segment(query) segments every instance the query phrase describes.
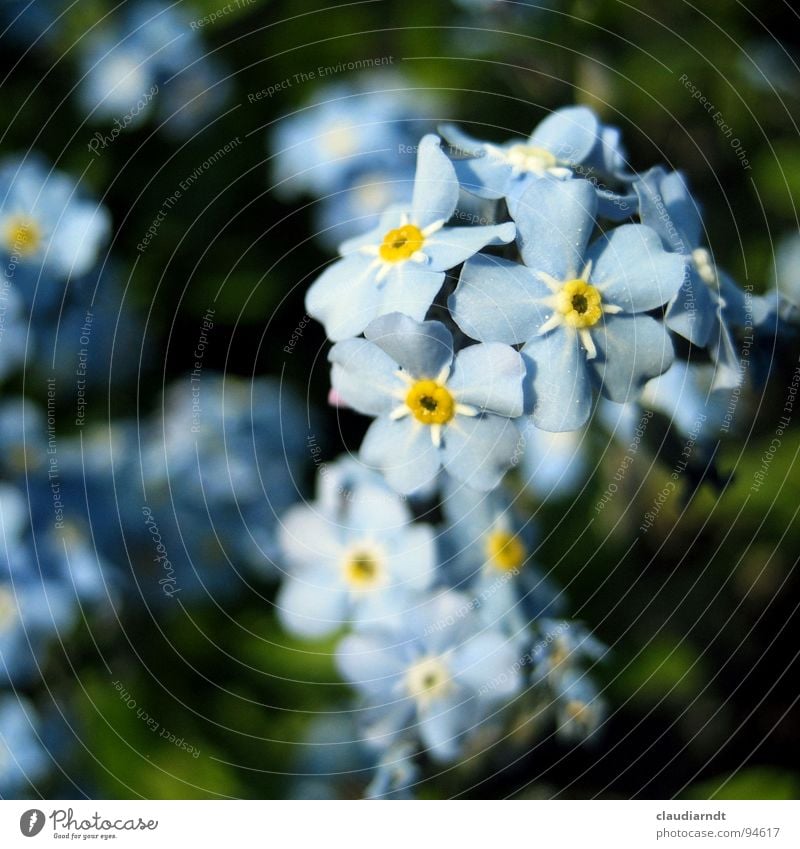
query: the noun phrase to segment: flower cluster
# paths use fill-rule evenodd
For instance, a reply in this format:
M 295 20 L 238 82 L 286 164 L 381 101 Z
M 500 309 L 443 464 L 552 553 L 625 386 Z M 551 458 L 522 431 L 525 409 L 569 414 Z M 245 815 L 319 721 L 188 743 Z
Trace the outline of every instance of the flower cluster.
M 562 598 L 532 562 L 537 549 L 535 528 L 519 509 L 521 489 L 541 498 L 571 494 L 585 484 L 591 472 L 594 423 L 619 440 L 639 444 L 638 418 L 658 412 L 710 459 L 731 393 L 740 389 L 747 369 L 738 347 L 773 314 L 767 300 L 739 288 L 704 247 L 702 219 L 683 175 L 657 166 L 640 175 L 629 167 L 618 129 L 605 125 L 586 107 L 569 107 L 551 114 L 525 139 L 497 143 L 476 139 L 450 124 L 420 139 L 412 191 L 404 203 L 391 203 L 371 228 L 340 243 L 338 257 L 311 283 L 305 305 L 331 339 L 331 399 L 344 416 L 348 410 L 372 418 L 356 459 L 326 465 L 315 502 L 293 508 L 283 519 L 281 537 L 285 578 L 275 604 L 285 629 L 313 639 L 344 631 L 335 651 L 341 673 L 359 695 L 361 734 L 372 754 L 375 773 L 366 795 L 404 795 L 420 779 L 419 757 L 446 763 L 477 754 L 507 734 L 517 716 L 550 716 L 560 737 L 572 741 L 590 738 L 604 721 L 604 702 L 590 674 L 606 650 L 581 624 L 562 618 Z M 337 163 L 326 161 L 332 187 Z

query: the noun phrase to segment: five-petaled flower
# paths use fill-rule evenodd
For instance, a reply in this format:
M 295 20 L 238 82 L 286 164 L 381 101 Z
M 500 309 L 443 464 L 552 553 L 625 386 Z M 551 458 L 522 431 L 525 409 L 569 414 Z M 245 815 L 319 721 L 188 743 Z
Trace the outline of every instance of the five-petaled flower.
M 323 272 L 310 288 L 306 297 L 306 307 L 309 313 L 323 323 L 330 339 L 337 341 L 359 335 L 373 318 L 393 312 L 401 312 L 417 320 L 422 320 L 442 286 L 446 271 L 458 265 L 488 245 L 505 244 L 513 240 L 516 230 L 512 221 L 497 225 L 454 227 L 445 226 L 456 210 L 459 194 L 459 185 L 452 164 L 440 148 L 440 140 L 434 135 L 427 135 L 420 142 L 411 208 L 393 206 L 384 213 L 376 230 L 345 242 L 340 248 L 341 258 Z
M 580 428 L 590 416 L 593 381 L 612 400 L 624 402 L 649 379 L 665 371 L 673 360 L 672 344 L 661 322 L 643 313 L 660 307 L 676 294 L 685 276 L 685 260 L 664 250 L 656 233 L 642 224 L 629 224 L 616 227 L 587 247 L 594 225 L 597 202 L 593 187 L 584 180 L 561 182 L 536 181 L 521 198 L 518 210 L 518 239 L 524 265 L 481 254 L 464 264 L 459 284 L 448 302 L 455 321 L 468 336 L 484 342 L 525 343 L 522 352 L 529 362 L 528 386 L 535 425 L 553 432 Z
M 456 478 L 484 491 L 494 487 L 511 462 L 519 435 L 512 421 L 523 413 L 524 362 L 512 347 L 498 343 L 471 345 L 454 355 L 452 335 L 439 321 L 418 322 L 397 312 L 374 320 L 365 330 L 366 339 L 346 340 L 335 345 L 330 353 L 333 387 L 345 403 L 358 411 L 376 417 L 361 446 L 361 457 L 367 464 L 382 470 L 391 486 L 403 493 L 409 493 L 431 484 L 442 466 Z

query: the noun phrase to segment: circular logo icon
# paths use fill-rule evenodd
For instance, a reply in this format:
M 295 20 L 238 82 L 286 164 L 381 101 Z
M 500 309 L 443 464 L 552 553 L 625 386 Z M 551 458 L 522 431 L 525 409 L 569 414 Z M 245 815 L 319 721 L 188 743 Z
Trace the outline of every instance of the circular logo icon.
M 40 809 L 31 809 L 24 812 L 20 818 L 20 829 L 22 834 L 28 837 L 32 837 L 38 835 L 44 827 L 45 821 L 45 815 Z

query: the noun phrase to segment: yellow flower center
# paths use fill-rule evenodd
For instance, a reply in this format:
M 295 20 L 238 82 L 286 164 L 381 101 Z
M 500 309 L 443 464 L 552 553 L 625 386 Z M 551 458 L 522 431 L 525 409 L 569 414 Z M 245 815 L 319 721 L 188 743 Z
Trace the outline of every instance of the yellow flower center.
M 361 590 L 373 587 L 380 579 L 382 570 L 380 561 L 374 552 L 363 550 L 356 550 L 347 557 L 344 566 L 344 577 L 346 582 L 351 588 Z
M 544 148 L 519 143 L 511 146 L 506 153 L 506 161 L 515 168 L 521 171 L 540 173 L 558 165 L 558 161 L 554 155 Z
M 413 224 L 406 224 L 400 227 L 387 232 L 379 249 L 380 258 L 386 262 L 404 262 L 423 247 L 425 237 L 421 230 Z
M 490 563 L 502 572 L 509 572 L 518 570 L 525 562 L 527 555 L 527 551 L 525 546 L 518 536 L 503 530 L 495 530 L 487 536 L 485 544 L 485 551 L 487 559 Z
M 452 682 L 449 671 L 444 661 L 440 657 L 430 656 L 422 659 L 411 665 L 406 672 L 405 683 L 408 694 L 423 705 L 448 694 L 452 688 Z
M 574 279 L 564 283 L 557 295 L 556 308 L 563 316 L 566 324 L 575 328 L 586 328 L 595 325 L 600 319 L 603 313 L 600 293 L 597 288 L 580 279 Z
M 415 418 L 426 425 L 442 425 L 448 423 L 455 415 L 455 401 L 449 390 L 444 386 L 431 379 L 423 379 L 415 382 L 410 388 L 406 397 L 406 404 Z
M 11 253 L 23 257 L 30 256 L 38 250 L 42 240 L 41 228 L 33 218 L 21 215 L 13 216 L 6 224 L 5 235 L 6 248 Z
M 17 619 L 18 612 L 16 603 L 13 595 L 11 591 L 5 587 L 0 586 L 0 635 L 10 630 Z

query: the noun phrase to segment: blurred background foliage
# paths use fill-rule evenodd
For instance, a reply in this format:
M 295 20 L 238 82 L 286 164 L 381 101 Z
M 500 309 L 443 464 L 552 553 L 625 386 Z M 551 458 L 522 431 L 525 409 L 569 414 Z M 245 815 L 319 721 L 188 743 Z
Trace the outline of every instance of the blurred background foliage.
M 498 140 L 528 132 L 551 109 L 574 102 L 591 104 L 607 122 L 621 126 L 634 168 L 662 161 L 685 171 L 704 208 L 710 243 L 717 258 L 741 282 L 766 290 L 775 240 L 797 228 L 800 152 L 796 125 L 800 95 L 797 15 L 789 3 L 709 4 L 583 0 L 545 5 L 372 1 L 346 3 L 254 0 L 202 29 L 206 45 L 231 72 L 232 93 L 222 113 L 185 142 L 172 142 L 149 123 L 129 129 L 97 156 L 86 147 L 95 128 L 82 123 L 73 98 L 78 46 L 113 4 L 84 0 L 66 8 L 53 41 L 44 49 L 3 38 L 2 153 L 37 150 L 84 182 L 112 210 L 114 253 L 124 263 L 125 291 L 120 320 L 139 309 L 147 316 L 139 381 L 102 386 L 92 399 L 95 418 L 146 413 L 156 404 L 164 382 L 189 370 L 200 321 L 213 303 L 216 323 L 203 367 L 238 373 L 282 375 L 321 409 L 328 390 L 324 332 L 312 322 L 291 357 L 281 351 L 304 314 L 303 291 L 329 254 L 312 240 L 311 208 L 284 204 L 270 191 L 268 133 L 275 124 L 319 93 L 319 85 L 355 79 L 348 72 L 290 86 L 252 104 L 247 95 L 322 66 L 388 56 L 412 88 L 436 94 L 438 115 Z M 655 426 L 613 498 L 599 514 L 594 508 L 620 461 L 625 446 L 594 444 L 595 475 L 574 502 L 528 503 L 542 528 L 541 562 L 567 592 L 571 615 L 584 621 L 613 649 L 601 675 L 612 709 L 601 744 L 568 751 L 548 734 L 524 744 L 520 758 L 493 764 L 491 780 L 481 783 L 454 767 L 427 784 L 422 793 L 434 796 L 463 792 L 478 796 L 797 798 L 800 782 L 797 633 L 800 478 L 798 431 L 788 433 L 761 490 L 749 489 L 774 432 L 784 385 L 778 378 L 770 395 L 743 401 L 742 431 L 719 448 L 720 479 L 691 488 L 686 477 L 646 535 L 637 526 L 669 476 L 669 458 L 651 462 L 660 447 Z M 101 650 L 111 676 L 99 661 L 95 635 L 85 632 L 72 645 L 54 649 L 52 676 L 70 678 L 68 713 L 83 741 L 53 791 L 115 797 L 291 796 L 298 744 L 312 716 L 347 704 L 326 644 L 290 640 L 274 623 L 267 584 L 236 604 L 188 609 L 157 621 L 143 612 L 123 626 L 109 622 Z M 207 158 L 236 137 L 242 141 L 183 193 L 144 252 L 136 248 L 167 197 Z M 328 457 L 359 442 L 363 421 L 325 411 Z M 746 171 L 724 134 L 680 78 L 683 74 L 719 109 L 753 166 Z M 120 697 L 115 679 L 159 725 L 201 752 L 198 758 L 160 739 Z M 219 0 L 186 0 L 195 20 L 224 6 Z M 25 393 L 43 400 L 46 386 L 28 378 Z M 791 376 L 799 350 L 791 342 L 785 371 Z

